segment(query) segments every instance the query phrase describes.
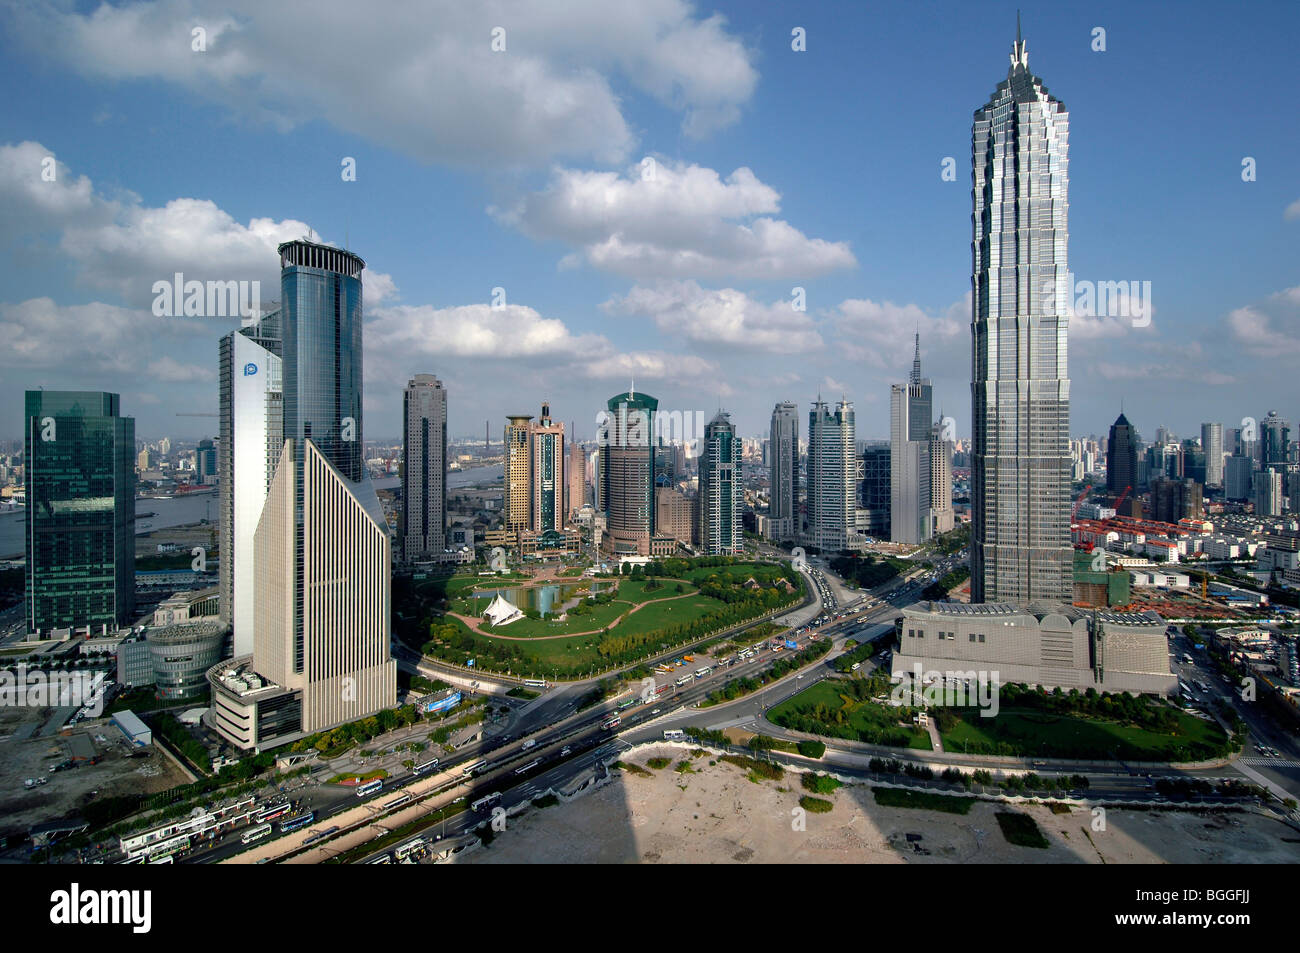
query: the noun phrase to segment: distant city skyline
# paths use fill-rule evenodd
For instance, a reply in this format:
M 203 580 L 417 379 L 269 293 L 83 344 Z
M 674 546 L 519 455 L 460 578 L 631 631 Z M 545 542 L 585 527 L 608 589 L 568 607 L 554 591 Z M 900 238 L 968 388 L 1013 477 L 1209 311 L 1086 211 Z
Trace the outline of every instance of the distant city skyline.
M 449 10 L 445 33 L 465 50 L 452 71 L 464 81 L 457 110 L 429 107 L 426 84 L 403 81 L 411 64 L 434 62 L 427 31 L 397 16 L 357 25 L 351 8 L 322 1 L 317 16 L 355 39 L 355 55 L 374 66 L 346 85 L 300 90 L 301 62 L 264 53 L 291 23 L 282 12 L 248 5 L 240 33 L 223 32 L 204 55 L 148 56 L 177 31 L 182 12 L 145 2 L 153 17 L 107 6 L 93 30 L 89 13 L 3 11 L 0 70 L 14 87 L 40 74 L 42 96 L 17 99 L 0 119 L 0 239 L 6 250 L 0 306 L 0 435 L 19 439 L 24 389 L 88 389 L 118 392 L 141 437 L 216 437 L 205 420 L 174 414 L 218 412 L 217 341 L 238 325 L 231 317 L 156 316 L 193 282 L 259 282 L 263 309 L 276 299 L 275 245 L 303 237 L 367 250 L 365 408 L 370 437 L 400 437 L 402 388 L 414 373 L 435 373 L 459 399 L 449 410 L 452 439 L 544 400 L 587 441 L 608 393 L 633 376 L 667 408 L 711 414 L 724 403 L 742 438 L 767 432 L 773 401 L 852 400 L 861 439 L 889 437 L 889 382 L 904 379 L 913 330 L 922 333 L 935 400 L 969 437 L 968 124 L 1014 33 L 1015 5 L 943 5 L 943 32 L 920 10 L 873 11 L 846 3 L 798 11 L 808 48 L 791 50 L 790 25 L 737 2 L 656 11 L 658 30 L 627 29 L 626 12 L 577 2 L 562 23 L 542 23 L 525 7 L 510 16 L 533 40 L 507 61 L 538 84 L 495 85 L 485 12 Z M 1144 435 L 1163 425 L 1192 436 L 1203 422 L 1300 415 L 1284 371 L 1300 339 L 1300 133 L 1285 115 L 1298 10 L 1261 4 L 1254 14 L 1225 18 L 1191 2 L 1179 31 L 1168 31 L 1162 11 L 1115 5 L 1026 9 L 1023 24 L 1040 71 L 1068 93 L 1073 120 L 1085 133 L 1075 151 L 1070 277 L 1078 286 L 1150 281 L 1151 320 L 1079 317 L 1071 323 L 1072 434 L 1104 434 L 1120 406 Z M 844 99 L 845 76 L 867 88 L 906 73 L 910 96 L 934 107 L 899 113 L 887 96 Z M 577 23 L 599 35 L 638 36 L 603 59 L 570 38 Z M 232 165 L 229 155 L 277 155 L 297 155 L 291 175 L 275 162 Z M 640 38 L 670 33 L 699 47 L 695 57 Z M 1233 70 L 1181 69 L 1210 50 Z M 878 150 L 865 131 L 890 122 L 892 147 Z M 574 104 L 552 116 L 533 109 L 537 95 Z M 1202 134 L 1205 114 L 1225 116 L 1209 149 Z M 429 117 L 420 128 L 393 119 L 410 107 Z M 52 42 L 54 29 L 83 38 L 79 47 Z M 1106 50 L 1092 48 L 1097 23 L 1107 28 Z M 1129 109 L 1137 94 L 1160 109 Z

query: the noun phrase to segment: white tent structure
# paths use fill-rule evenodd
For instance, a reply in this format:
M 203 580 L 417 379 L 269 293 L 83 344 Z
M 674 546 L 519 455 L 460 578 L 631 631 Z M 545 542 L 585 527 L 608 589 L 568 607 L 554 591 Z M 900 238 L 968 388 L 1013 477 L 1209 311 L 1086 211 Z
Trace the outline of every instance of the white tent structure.
M 483 617 L 493 626 L 505 625 L 525 617 L 524 613 L 498 593 L 496 597 L 483 613 Z

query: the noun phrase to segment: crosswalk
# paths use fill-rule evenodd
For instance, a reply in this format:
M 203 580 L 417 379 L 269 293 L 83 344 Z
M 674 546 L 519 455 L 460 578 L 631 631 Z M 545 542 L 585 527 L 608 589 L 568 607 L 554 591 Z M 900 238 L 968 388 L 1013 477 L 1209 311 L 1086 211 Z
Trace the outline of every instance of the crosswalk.
M 1293 768 L 1300 768 L 1300 761 L 1274 758 L 1250 757 L 1243 757 L 1238 759 L 1238 763 L 1244 764 L 1249 766 L 1258 767 Z

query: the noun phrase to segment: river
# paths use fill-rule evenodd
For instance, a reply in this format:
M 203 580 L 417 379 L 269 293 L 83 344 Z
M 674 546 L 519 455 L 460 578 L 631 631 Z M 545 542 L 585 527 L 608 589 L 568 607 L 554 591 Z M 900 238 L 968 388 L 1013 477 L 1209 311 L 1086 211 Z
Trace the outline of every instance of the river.
M 141 498 L 136 501 L 136 534 L 146 533 L 165 528 L 207 521 L 215 522 L 219 514 L 220 494 L 215 492 L 196 493 L 168 499 Z M 0 559 L 22 558 L 25 554 L 25 508 L 14 511 L 0 513 Z M 503 469 L 501 465 L 448 472 L 447 489 L 461 488 L 481 483 L 501 481 Z M 400 482 L 398 476 L 389 476 L 372 481 L 376 489 L 394 489 Z

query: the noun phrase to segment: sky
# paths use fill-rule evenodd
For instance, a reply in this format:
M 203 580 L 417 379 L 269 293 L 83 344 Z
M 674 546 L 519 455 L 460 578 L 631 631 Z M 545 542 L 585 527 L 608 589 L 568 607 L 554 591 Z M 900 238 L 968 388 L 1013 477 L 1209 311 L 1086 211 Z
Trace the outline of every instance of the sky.
M 115 390 L 142 439 L 211 437 L 217 409 L 217 341 L 239 318 L 155 315 L 158 281 L 259 281 L 263 305 L 279 297 L 277 243 L 310 235 L 365 259 L 365 437 L 399 434 L 402 387 L 414 373 L 434 373 L 448 386 L 451 435 L 500 434 L 506 413 L 538 413 L 543 400 L 587 439 L 607 398 L 634 385 L 684 415 L 728 410 L 743 436 L 766 434 L 774 402 L 822 398 L 855 402 L 859 439 L 888 437 L 889 383 L 905 380 L 919 330 L 924 374 L 934 379 L 936 408 L 970 434 L 970 119 L 1006 75 L 1018 8 L 1006 2 L 816 3 L 563 0 L 378 3 L 173 0 L 111 4 L 21 0 L 0 9 L 0 87 L 9 90 L 0 131 L 0 438 L 19 438 L 25 388 Z M 1145 316 L 1077 314 L 1071 323 L 1072 434 L 1103 434 L 1121 409 L 1149 440 L 1158 425 L 1196 436 L 1201 421 L 1300 414 L 1294 376 L 1300 354 L 1299 6 L 1291 2 L 1191 3 L 1060 3 L 1022 6 L 1030 68 L 1070 112 L 1069 262 L 1077 283 L 1126 281 L 1150 289 Z

